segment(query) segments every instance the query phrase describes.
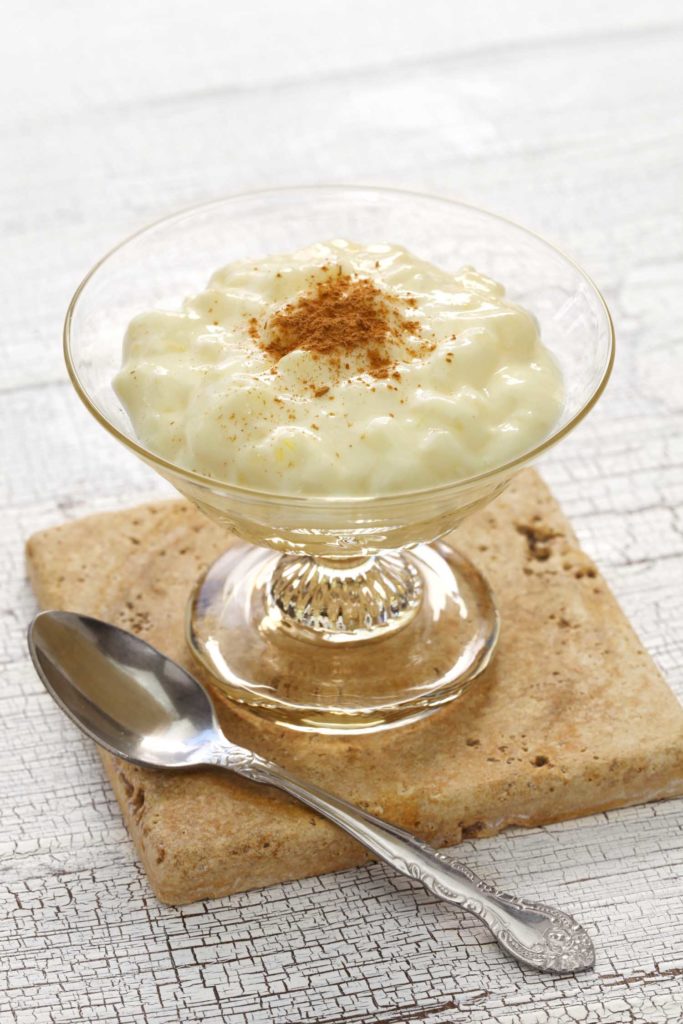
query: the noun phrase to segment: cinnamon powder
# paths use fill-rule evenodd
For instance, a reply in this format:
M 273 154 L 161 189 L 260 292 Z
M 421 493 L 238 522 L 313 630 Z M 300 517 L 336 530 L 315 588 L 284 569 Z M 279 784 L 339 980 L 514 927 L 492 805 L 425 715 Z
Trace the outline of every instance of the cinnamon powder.
M 276 361 L 296 349 L 303 349 L 341 366 L 349 367 L 348 357 L 353 356 L 360 372 L 367 372 L 377 378 L 386 378 L 392 370 L 394 361 L 390 347 L 419 331 L 419 322 L 404 317 L 401 300 L 382 291 L 369 279 L 353 277 L 340 271 L 318 282 L 314 290 L 282 308 L 270 318 L 260 344 Z M 249 332 L 253 338 L 256 333 L 256 324 L 250 321 Z M 415 301 L 406 300 L 405 305 L 415 306 Z

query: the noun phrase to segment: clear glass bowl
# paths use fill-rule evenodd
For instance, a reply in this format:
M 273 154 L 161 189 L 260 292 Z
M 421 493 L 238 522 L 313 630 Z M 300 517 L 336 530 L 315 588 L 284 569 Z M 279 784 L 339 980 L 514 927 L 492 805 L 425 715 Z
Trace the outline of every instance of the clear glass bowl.
M 221 692 L 254 712 L 286 726 L 324 732 L 368 731 L 411 721 L 458 697 L 489 662 L 499 633 L 495 605 L 485 580 L 468 560 L 438 540 L 503 489 L 516 471 L 566 435 L 587 413 L 605 388 L 614 359 L 614 334 L 609 312 L 597 288 L 575 263 L 533 233 L 482 210 L 440 198 L 379 188 L 323 186 L 254 192 L 190 209 L 150 226 L 119 245 L 93 268 L 75 293 L 65 321 L 65 357 L 73 385 L 90 412 L 111 433 L 206 513 L 238 538 L 197 583 L 188 605 L 188 641 Z M 566 394 L 563 412 L 552 434 L 542 444 L 494 470 L 434 488 L 378 497 L 298 497 L 250 490 L 193 473 L 162 458 L 139 442 L 111 383 L 121 363 L 122 339 L 131 318 L 151 308 L 178 308 L 185 297 L 203 289 L 213 271 L 233 260 L 292 250 L 331 237 L 394 242 L 449 270 L 469 263 L 506 286 L 508 296 L 536 314 L 544 341 L 562 370 Z

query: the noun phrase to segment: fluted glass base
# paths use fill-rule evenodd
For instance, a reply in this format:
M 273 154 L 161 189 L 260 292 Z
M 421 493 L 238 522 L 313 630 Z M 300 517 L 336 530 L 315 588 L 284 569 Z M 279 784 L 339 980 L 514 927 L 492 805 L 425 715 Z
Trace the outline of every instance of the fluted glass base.
M 457 697 L 488 664 L 497 640 L 498 618 L 488 584 L 471 563 L 444 543 L 419 546 L 410 551 L 391 551 L 367 558 L 324 561 L 301 555 L 287 555 L 239 542 L 218 558 L 197 586 L 188 613 L 188 637 L 195 654 L 210 671 L 216 688 L 255 713 L 287 727 L 327 733 L 374 731 L 416 720 Z
M 345 643 L 375 638 L 404 627 L 417 612 L 422 597 L 422 580 L 413 562 L 404 553 L 391 551 L 380 556 L 324 562 L 309 556 L 290 555 L 279 558 L 274 567 L 268 589 L 268 600 L 275 614 L 280 616 L 282 625 L 300 638 L 331 643 Z

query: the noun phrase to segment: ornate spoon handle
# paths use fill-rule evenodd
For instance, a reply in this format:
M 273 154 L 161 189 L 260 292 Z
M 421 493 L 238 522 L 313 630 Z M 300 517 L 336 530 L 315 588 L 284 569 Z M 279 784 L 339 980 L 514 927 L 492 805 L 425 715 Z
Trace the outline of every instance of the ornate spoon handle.
M 254 781 L 275 786 L 307 805 L 347 832 L 376 856 L 407 876 L 420 882 L 435 895 L 477 916 L 488 928 L 501 947 L 520 962 L 543 971 L 566 973 L 588 969 L 594 965 L 594 950 L 590 938 L 581 926 L 568 915 L 555 908 L 507 894 L 481 879 L 468 868 L 432 848 L 404 830 L 383 821 L 348 802 L 299 779 L 284 769 L 250 752 L 226 743 L 226 747 L 213 748 L 210 762 L 236 772 Z

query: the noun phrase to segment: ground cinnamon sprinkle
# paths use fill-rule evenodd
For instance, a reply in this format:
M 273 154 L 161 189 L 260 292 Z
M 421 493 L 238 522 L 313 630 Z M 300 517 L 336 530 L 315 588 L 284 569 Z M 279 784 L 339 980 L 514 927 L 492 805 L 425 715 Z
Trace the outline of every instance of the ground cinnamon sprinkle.
M 355 278 L 340 271 L 319 282 L 312 292 L 287 305 L 271 318 L 260 340 L 261 346 L 277 360 L 296 349 L 306 350 L 317 356 L 324 356 L 341 367 L 343 357 L 353 354 L 361 370 L 381 379 L 388 376 L 393 366 L 393 359 L 389 344 L 399 342 L 419 330 L 418 322 L 404 317 L 399 298 L 385 294 L 368 278 Z M 257 324 L 249 321 L 249 332 L 252 337 L 258 338 Z M 416 305 L 408 300 L 407 305 Z

